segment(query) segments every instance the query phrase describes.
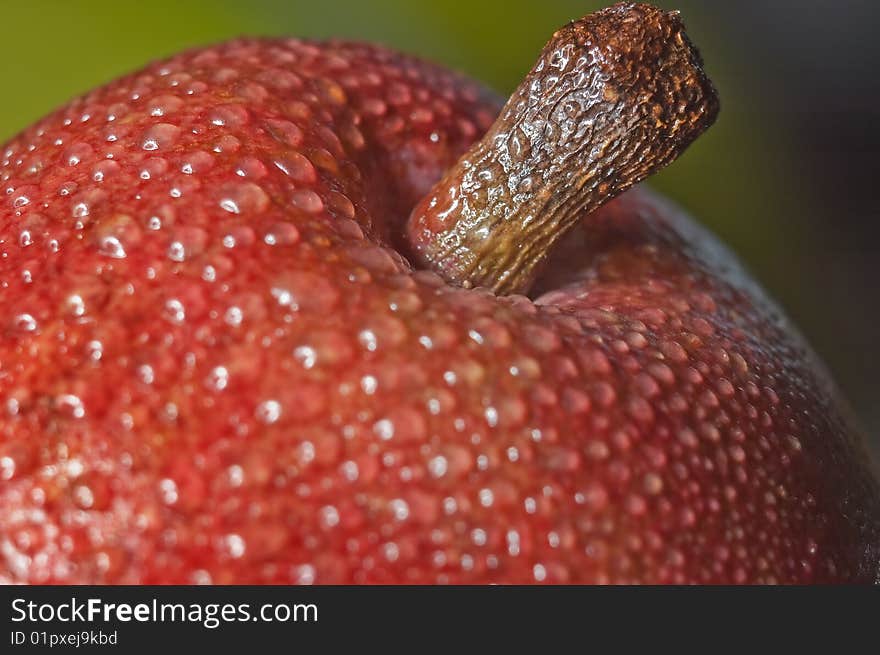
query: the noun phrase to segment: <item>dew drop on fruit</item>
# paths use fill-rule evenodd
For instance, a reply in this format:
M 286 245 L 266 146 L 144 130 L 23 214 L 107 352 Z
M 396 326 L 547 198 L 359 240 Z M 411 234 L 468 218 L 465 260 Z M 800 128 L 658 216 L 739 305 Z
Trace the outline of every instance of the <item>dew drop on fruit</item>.
M 73 394 L 63 394 L 55 398 L 55 407 L 61 412 L 75 419 L 83 418 L 85 415 L 85 408 L 81 399 L 77 396 Z
M 310 564 L 304 564 L 302 565 L 292 567 L 291 572 L 291 580 L 294 584 L 301 585 L 310 585 L 315 583 L 317 573 L 315 567 Z
M 246 542 L 239 534 L 228 534 L 224 539 L 224 548 L 226 553 L 232 558 L 237 559 L 244 556 L 246 549 Z
M 215 153 L 232 154 L 237 152 L 241 147 L 241 143 L 237 138 L 230 134 L 225 134 L 218 140 L 212 149 Z
M 181 167 L 181 172 L 188 175 L 204 173 L 212 168 L 214 163 L 214 158 L 210 153 L 203 151 L 195 151 L 187 155 Z
M 365 349 L 371 352 L 377 350 L 378 342 L 376 335 L 371 329 L 366 329 L 358 332 L 358 340 Z
M 170 322 L 178 325 L 183 323 L 186 317 L 184 304 L 178 299 L 175 298 L 167 300 L 164 307 L 163 317 Z
M 398 263 L 385 248 L 373 246 L 366 246 L 359 244 L 355 244 L 345 250 L 354 262 L 363 266 L 373 273 L 378 274 L 392 274 L 400 271 L 400 267 Z
M 90 214 L 90 206 L 85 202 L 81 201 L 73 204 L 71 213 L 74 218 L 84 218 Z
M 402 499 L 394 499 L 389 503 L 389 507 L 395 519 L 399 521 L 404 521 L 409 517 L 410 511 L 409 503 Z
M 431 475 L 435 478 L 440 478 L 446 475 L 449 466 L 448 461 L 443 455 L 437 455 L 429 460 L 428 465 L 428 469 Z
M 255 180 L 265 177 L 268 173 L 266 166 L 261 160 L 254 157 L 246 157 L 240 161 L 235 171 L 238 176 Z
M 140 380 L 145 384 L 152 384 L 155 379 L 153 367 L 147 364 L 145 364 L 138 367 L 137 374 Z
M 177 501 L 179 496 L 177 484 L 171 478 L 165 478 L 160 481 L 159 486 L 159 494 L 163 503 L 167 505 L 174 505 Z
M 94 496 L 92 491 L 87 485 L 77 485 L 74 489 L 73 495 L 76 505 L 82 509 L 90 509 L 94 504 Z
M 289 223 L 281 222 L 273 225 L 269 230 L 264 237 L 264 242 L 268 245 L 288 246 L 297 243 L 300 237 L 299 232 L 295 226 Z
M 366 375 L 361 378 L 360 383 L 361 388 L 365 394 L 370 395 L 374 394 L 378 386 L 378 382 L 375 376 L 371 375 Z
M 297 189 L 291 195 L 291 202 L 293 206 L 307 213 L 315 214 L 323 210 L 323 202 L 318 194 L 309 189 Z
M 16 468 L 15 461 L 12 457 L 6 456 L 0 457 L 0 480 L 5 480 L 3 481 L 11 480 L 15 473 Z
M 264 122 L 264 126 L 266 130 L 274 139 L 280 143 L 295 149 L 303 143 L 303 131 L 296 124 L 285 120 L 271 119 Z
M 211 123 L 216 126 L 223 126 L 233 128 L 238 128 L 246 125 L 249 121 L 250 115 L 247 109 L 243 105 L 230 103 L 212 109 L 208 116 Z
M 306 370 L 313 368 L 317 359 L 317 352 L 310 346 L 299 346 L 294 349 L 294 357 Z
M 181 131 L 179 127 L 168 123 L 159 123 L 152 126 L 146 130 L 143 136 L 141 144 L 142 149 L 146 151 L 166 150 L 175 144 Z
M 226 471 L 226 475 L 229 485 L 233 488 L 239 488 L 244 484 L 245 478 L 244 470 L 241 466 L 236 464 L 229 467 Z
M 223 366 L 216 366 L 211 371 L 206 381 L 206 385 L 211 389 L 217 391 L 222 391 L 227 387 L 229 380 L 229 373 L 227 368 Z
M 226 186 L 221 192 L 218 203 L 221 208 L 228 212 L 236 214 L 251 213 L 261 213 L 268 209 L 270 201 L 268 196 L 262 188 L 255 184 L 250 182 Z
M 12 323 L 14 329 L 21 332 L 33 332 L 37 330 L 38 324 L 35 318 L 30 314 L 26 313 L 22 313 L 14 316 Z
M 12 204 L 15 209 L 19 209 L 26 206 L 30 203 L 30 198 L 26 195 L 21 193 L 13 198 Z
M 329 210 L 335 217 L 343 219 L 354 219 L 356 216 L 356 211 L 354 205 L 348 197 L 337 191 L 332 191 L 328 194 L 327 201 L 327 205 Z
M 255 242 L 256 236 L 252 228 L 245 225 L 235 225 L 227 231 L 222 240 L 222 243 L 225 248 L 231 249 L 237 247 L 249 247 Z
M 386 418 L 387 419 L 381 419 L 373 425 L 373 431 L 379 439 L 386 441 L 391 439 L 395 433 L 395 427 L 392 421 Z
M 340 521 L 339 511 L 333 505 L 327 505 L 320 509 L 320 521 L 325 528 L 332 528 L 337 526 Z
M 382 551 L 384 556 L 386 560 L 393 563 L 399 558 L 400 550 L 399 546 L 393 542 L 388 542 L 382 546 Z
M 92 340 L 87 344 L 86 349 L 87 354 L 90 360 L 96 363 L 102 359 L 103 355 L 103 345 L 100 341 L 96 340 Z
M 112 160 L 107 160 L 101 162 L 94 167 L 92 173 L 92 179 L 97 182 L 103 182 L 110 176 L 120 170 L 120 164 Z
M 243 313 L 240 307 L 235 306 L 228 308 L 224 315 L 224 322 L 233 327 L 238 327 L 242 323 L 243 317 Z
M 183 227 L 177 229 L 174 234 L 174 238 L 170 244 L 167 253 L 168 258 L 177 262 L 181 262 L 191 257 L 201 254 L 204 250 L 208 237 L 207 232 L 203 229 L 199 227 Z
M 104 256 L 115 259 L 123 259 L 127 257 L 126 252 L 122 244 L 118 238 L 114 236 L 106 236 L 101 238 L 99 244 L 99 253 Z
M 94 155 L 94 150 L 88 143 L 77 143 L 70 146 L 62 155 L 62 159 L 66 165 L 73 167 Z
M 274 161 L 274 165 L 281 171 L 295 181 L 310 185 L 314 183 L 317 179 L 317 173 L 312 163 L 303 155 L 297 152 L 293 152 L 283 157 L 280 157 Z
M 178 241 L 172 241 L 168 248 L 167 255 L 171 261 L 182 262 L 186 259 L 186 251 L 182 242 Z
M 281 415 L 281 404 L 276 400 L 266 400 L 258 405 L 255 412 L 255 415 L 258 420 L 266 424 L 272 424 L 278 421 Z
M 351 460 L 347 460 L 340 465 L 340 470 L 343 476 L 347 481 L 352 482 L 356 481 L 358 478 L 360 473 L 358 464 Z
M 148 104 L 148 109 L 151 116 L 158 117 L 164 116 L 177 111 L 184 105 L 183 100 L 176 96 L 172 95 L 161 95 L 150 100 Z

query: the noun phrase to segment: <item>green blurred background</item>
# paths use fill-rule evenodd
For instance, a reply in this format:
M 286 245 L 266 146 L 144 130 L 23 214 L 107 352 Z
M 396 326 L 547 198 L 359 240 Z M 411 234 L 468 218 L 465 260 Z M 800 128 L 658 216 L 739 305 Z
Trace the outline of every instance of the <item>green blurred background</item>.
M 856 408 L 880 453 L 880 421 L 877 336 L 880 319 L 876 281 L 878 211 L 871 195 L 880 132 L 877 40 L 872 34 L 880 9 L 869 0 L 805 1 L 738 1 L 656 0 L 655 5 L 682 10 L 693 41 L 699 45 L 721 95 L 723 108 L 718 124 L 651 184 L 675 198 L 730 244 L 796 321 L 828 364 Z M 151 0 L 147 2 L 34 0 L 0 0 L 4 30 L 0 48 L 5 93 L 0 108 L 0 142 L 76 94 L 177 50 L 245 34 L 280 34 L 314 37 L 336 36 L 376 41 L 444 63 L 468 73 L 506 95 L 529 68 L 538 50 L 557 27 L 607 3 L 585 0 L 429 3 L 395 0 L 329 2 L 268 0 L 228 1 Z

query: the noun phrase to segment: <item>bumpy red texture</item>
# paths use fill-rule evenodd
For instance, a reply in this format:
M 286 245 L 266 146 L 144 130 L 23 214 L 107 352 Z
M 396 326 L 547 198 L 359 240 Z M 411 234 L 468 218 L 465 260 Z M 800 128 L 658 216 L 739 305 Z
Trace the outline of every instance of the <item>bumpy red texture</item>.
M 451 72 L 375 47 L 354 44 L 248 40 L 181 55 L 92 92 L 27 130 L 0 150 L 0 582 L 188 583 L 779 582 L 871 581 L 878 571 L 878 489 L 827 377 L 791 329 L 713 240 L 662 201 L 638 189 L 585 219 L 540 281 L 541 298 L 507 297 L 451 287 L 432 274 L 414 271 L 397 250 L 408 211 L 491 121 L 500 104 L 495 97 Z

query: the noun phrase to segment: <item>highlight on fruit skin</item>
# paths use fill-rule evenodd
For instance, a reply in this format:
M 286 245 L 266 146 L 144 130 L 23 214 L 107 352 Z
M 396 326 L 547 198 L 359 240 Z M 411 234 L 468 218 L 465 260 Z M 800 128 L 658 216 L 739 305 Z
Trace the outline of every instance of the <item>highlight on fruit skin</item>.
M 174 56 L 77 98 L 0 147 L 0 468 L 0 583 L 871 583 L 880 577 L 880 488 L 857 429 L 831 378 L 795 329 L 722 245 L 675 206 L 641 186 L 622 192 L 676 156 L 715 118 L 718 101 L 677 16 L 643 4 L 618 4 L 559 30 L 509 103 L 454 72 L 372 44 L 245 38 Z M 452 197 L 468 201 L 447 212 Z

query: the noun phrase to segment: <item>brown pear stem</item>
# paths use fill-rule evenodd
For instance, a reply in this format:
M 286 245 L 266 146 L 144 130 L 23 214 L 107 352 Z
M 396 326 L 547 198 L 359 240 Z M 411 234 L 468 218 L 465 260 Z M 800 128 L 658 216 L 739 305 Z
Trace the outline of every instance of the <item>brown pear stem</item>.
M 671 162 L 716 119 L 719 105 L 713 85 L 703 72 L 700 56 L 687 37 L 677 12 L 666 12 L 648 5 L 627 3 L 599 11 L 560 29 L 546 45 L 534 67 L 507 102 L 493 126 L 416 206 L 407 224 L 407 236 L 417 263 L 436 271 L 448 281 L 465 287 L 484 286 L 501 293 L 524 293 L 529 287 L 552 245 L 583 216 Z

